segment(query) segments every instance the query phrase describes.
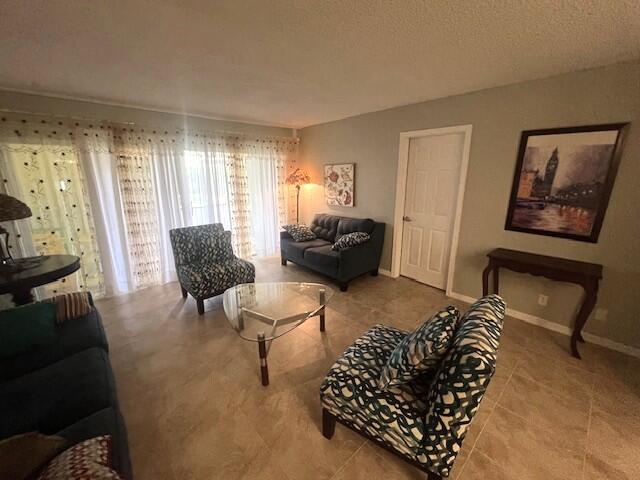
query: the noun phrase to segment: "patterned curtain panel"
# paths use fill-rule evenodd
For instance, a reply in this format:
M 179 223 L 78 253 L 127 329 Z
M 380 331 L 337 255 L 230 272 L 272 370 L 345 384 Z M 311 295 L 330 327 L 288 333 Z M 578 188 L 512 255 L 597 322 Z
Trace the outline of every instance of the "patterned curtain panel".
M 159 222 L 151 164 L 148 156 L 139 155 L 135 156 L 118 155 L 116 159 L 118 184 L 119 188 L 126 233 L 130 266 L 135 288 L 139 288 L 160 283 L 161 279 L 161 260 L 159 246 Z
M 229 180 L 228 189 L 231 220 L 232 246 L 236 255 L 242 258 L 247 258 L 251 256 L 253 252 L 251 241 L 251 227 L 248 179 L 245 161 L 245 156 L 230 154 L 226 156 L 226 166 Z
M 46 296 L 82 290 L 89 290 L 98 297 L 105 293 L 100 256 L 96 240 L 94 223 L 83 174 L 75 148 L 62 140 L 58 146 L 52 138 L 46 145 L 20 144 L 1 144 L 0 172 L 7 193 L 23 201 L 31 208 L 33 215 L 29 220 L 30 232 L 20 232 L 16 240 L 21 240 L 23 235 L 30 235 L 31 241 L 17 256 L 60 254 L 72 254 L 81 258 L 81 269 L 72 275 L 43 287 Z

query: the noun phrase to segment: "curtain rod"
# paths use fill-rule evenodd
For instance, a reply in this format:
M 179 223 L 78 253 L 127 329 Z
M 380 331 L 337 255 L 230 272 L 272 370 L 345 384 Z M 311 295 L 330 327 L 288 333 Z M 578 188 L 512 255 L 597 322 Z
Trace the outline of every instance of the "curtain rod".
M 114 121 L 102 119 L 70 115 L 64 115 L 48 113 L 16 110 L 3 108 L 0 108 L 0 112 L 21 115 L 27 115 L 40 116 L 68 120 L 73 120 L 85 122 L 91 122 L 105 124 L 111 124 L 127 126 L 136 126 L 140 128 L 144 128 L 149 129 L 153 127 L 134 122 Z M 225 130 L 213 130 L 209 132 L 214 134 L 233 135 L 246 137 L 250 137 L 254 136 L 264 138 L 270 138 L 288 140 L 299 140 L 296 134 L 298 129 L 290 129 L 295 134 L 290 137 L 274 135 L 264 135 L 241 132 L 237 132 Z M 184 132 L 188 130 L 183 127 L 171 127 L 171 129 L 177 129 Z M 201 118 L 204 120 L 213 120 L 202 117 L 191 117 L 193 118 Z M 165 129 L 170 127 L 154 127 L 157 129 Z M 206 131 L 198 130 L 194 130 L 197 132 L 207 133 Z M 190 117 L 189 115 L 183 115 L 184 118 Z M 170 114 L 174 116 L 179 114 Z M 221 121 L 228 121 L 226 120 L 218 120 Z

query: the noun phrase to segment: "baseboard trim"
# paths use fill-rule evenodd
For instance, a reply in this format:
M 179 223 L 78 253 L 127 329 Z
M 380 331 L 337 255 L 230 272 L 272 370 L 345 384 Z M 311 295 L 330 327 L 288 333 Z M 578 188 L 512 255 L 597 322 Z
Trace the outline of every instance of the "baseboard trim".
M 385 269 L 379 268 L 378 270 L 379 274 L 384 275 L 382 276 L 392 277 L 391 271 Z
M 513 309 L 507 308 L 506 313 L 510 316 L 531 324 L 568 336 L 572 334 L 572 329 L 568 326 L 559 324 L 540 317 Z M 583 332 L 583 336 L 586 341 L 616 351 L 627 354 L 634 357 L 640 358 L 640 348 L 635 347 L 620 343 L 597 335 L 591 334 L 587 332 Z M 476 302 L 476 298 L 455 292 L 450 292 L 449 297 L 468 303 Z

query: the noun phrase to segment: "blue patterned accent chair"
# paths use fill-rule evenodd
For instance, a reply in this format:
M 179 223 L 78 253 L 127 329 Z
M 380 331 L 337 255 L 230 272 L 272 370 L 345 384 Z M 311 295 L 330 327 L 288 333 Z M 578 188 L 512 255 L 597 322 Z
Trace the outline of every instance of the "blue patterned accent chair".
M 253 264 L 235 256 L 232 249 L 231 238 L 231 232 L 224 230 L 222 224 L 211 224 L 173 229 L 169 232 L 174 256 L 176 269 L 184 299 L 189 293 L 196 299 L 198 312 L 201 316 L 204 312 L 204 300 L 223 293 L 226 289 L 242 283 L 253 283 L 255 279 L 255 268 Z
M 461 317 L 448 350 L 433 372 L 421 374 L 406 383 L 379 388 L 382 371 L 395 348 L 410 333 L 390 326 L 376 325 L 350 346 L 336 362 L 321 385 L 320 395 L 323 412 L 323 435 L 330 440 L 334 432 L 336 420 L 401 457 L 426 473 L 429 479 L 440 479 L 448 477 L 468 429 L 494 373 L 506 305 L 498 295 L 490 295 L 478 301 Z

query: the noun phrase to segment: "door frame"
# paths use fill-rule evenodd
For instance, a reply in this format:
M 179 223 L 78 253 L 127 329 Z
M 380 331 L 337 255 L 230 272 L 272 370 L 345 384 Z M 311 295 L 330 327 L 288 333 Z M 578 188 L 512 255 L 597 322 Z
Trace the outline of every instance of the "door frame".
M 400 132 L 399 145 L 399 152 L 396 185 L 396 192 L 394 216 L 394 226 L 392 250 L 392 261 L 391 276 L 395 278 L 400 276 L 402 248 L 402 241 L 404 225 L 403 216 L 404 216 L 410 140 L 414 138 L 460 133 L 464 133 L 463 149 L 460 167 L 458 188 L 448 267 L 448 271 L 445 294 L 449 296 L 452 292 L 454 272 L 460 229 L 460 224 L 467 174 L 470 151 L 472 124 L 404 132 Z

